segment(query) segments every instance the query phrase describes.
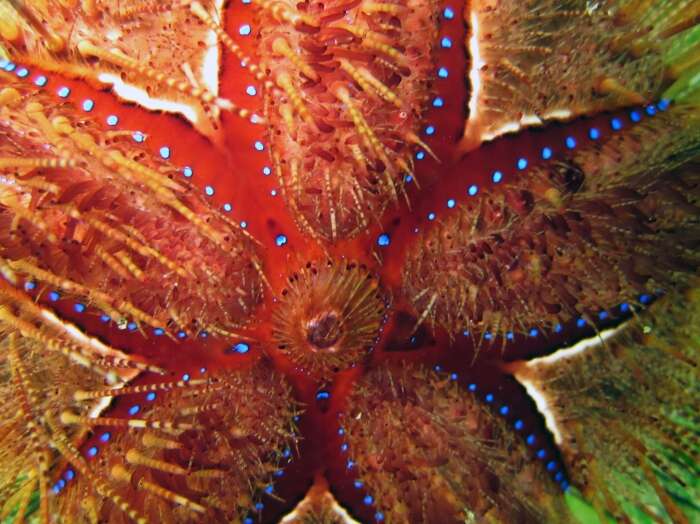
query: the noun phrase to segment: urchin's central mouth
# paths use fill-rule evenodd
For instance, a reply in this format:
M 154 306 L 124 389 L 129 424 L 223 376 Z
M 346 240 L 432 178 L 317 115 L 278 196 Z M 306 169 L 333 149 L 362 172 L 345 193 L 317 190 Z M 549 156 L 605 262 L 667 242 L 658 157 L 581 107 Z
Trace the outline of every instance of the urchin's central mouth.
M 313 350 L 327 350 L 334 347 L 341 337 L 340 323 L 340 319 L 335 312 L 323 312 L 307 322 L 306 328 L 307 336 L 307 340 L 311 345 Z

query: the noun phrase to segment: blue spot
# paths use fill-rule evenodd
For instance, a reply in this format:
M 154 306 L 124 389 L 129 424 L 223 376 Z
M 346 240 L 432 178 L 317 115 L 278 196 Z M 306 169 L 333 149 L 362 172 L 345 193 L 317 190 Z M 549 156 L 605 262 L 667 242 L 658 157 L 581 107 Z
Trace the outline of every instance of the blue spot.
M 608 318 L 608 312 L 606 311 L 602 311 L 598 313 L 600 314 L 598 315 L 600 320 L 606 320 L 604 319 Z
M 68 87 L 64 86 L 57 91 L 58 96 L 62 98 L 66 98 L 70 95 L 71 91 Z
M 493 402 L 494 398 L 494 395 L 490 393 L 488 393 L 485 398 L 485 400 L 488 404 L 489 403 Z
M 24 78 L 28 76 L 29 75 L 29 71 L 25 68 L 19 68 L 21 69 L 17 70 L 16 75 L 21 78 Z
M 642 115 L 637 111 L 632 111 L 630 114 L 630 120 L 635 123 L 637 123 L 641 121 L 642 117 Z
M 47 84 L 48 80 L 44 75 L 39 75 L 34 81 L 35 85 L 39 87 L 43 87 Z
M 435 132 L 435 127 L 431 125 L 430 125 L 426 127 L 425 132 L 426 135 L 433 135 Z
M 649 304 L 651 301 L 651 296 L 648 294 L 641 294 L 639 298 L 640 302 L 645 305 Z
M 446 7 L 443 12 L 443 15 L 445 18 L 450 20 L 454 18 L 455 14 L 453 9 L 450 7 Z
M 348 460 L 346 463 L 346 467 L 347 469 L 351 469 L 355 467 L 355 462 L 351 460 Z
M 168 159 L 171 155 L 171 151 L 169 147 L 168 146 L 164 146 L 160 148 L 159 152 L 160 156 L 164 159 Z
M 155 328 L 153 331 L 154 335 L 157 336 L 161 336 L 164 334 L 164 330 L 161 328 Z
M 588 135 L 591 140 L 598 140 L 600 137 L 600 131 L 596 128 L 593 128 L 589 129 Z
M 177 336 L 179 339 L 183 339 L 186 338 L 187 335 L 185 331 L 180 330 L 179 332 L 178 330 Z
M 450 208 L 450 209 L 455 207 L 456 203 L 457 202 L 453 199 L 448 199 L 447 203 L 447 207 Z
M 118 124 L 119 120 L 118 116 L 114 115 L 109 115 L 106 120 L 107 124 L 110 126 L 115 126 Z
M 96 456 L 99 450 L 98 449 L 96 446 L 91 446 L 87 451 L 87 455 L 88 457 L 92 457 Z
M 440 365 L 436 365 L 435 364 L 434 369 L 436 372 L 440 372 L 442 371 L 442 367 Z
M 450 378 L 452 381 L 456 381 L 458 378 L 458 374 L 456 373 L 451 373 L 450 376 Z
M 264 166 L 262 170 L 264 176 L 269 176 L 271 173 L 271 168 L 267 166 Z
M 570 486 L 569 483 L 565 480 L 563 481 L 562 481 L 560 485 L 563 491 L 566 492 L 567 492 Z
M 426 152 L 420 151 L 416 153 L 416 159 L 419 160 L 423 160 L 425 157 L 425 153 Z
M 241 221 L 240 223 L 240 227 L 244 229 L 247 228 L 247 222 L 245 221 Z
M 532 328 L 529 332 L 530 337 L 537 337 L 539 332 L 537 328 Z
M 82 313 L 84 312 L 86 308 L 84 304 L 80 303 L 76 303 L 74 306 L 74 310 L 78 313 Z
M 264 491 L 268 494 L 272 494 L 274 490 L 274 487 L 271 485 L 267 485 Z
M 250 85 L 246 87 L 246 93 L 250 96 L 254 96 L 257 94 L 257 90 L 255 87 L 255 86 Z
M 577 321 L 577 327 L 582 328 L 586 325 L 586 323 L 585 319 L 581 318 L 578 318 Z
M 263 151 L 264 149 L 264 144 L 260 141 L 256 141 L 254 144 L 254 146 L 255 150 L 259 151 Z
M 257 502 L 254 506 L 255 510 L 259 512 L 263 510 L 264 508 L 264 504 L 260 502 Z
M 72 469 L 68 469 L 65 474 L 65 479 L 69 481 L 71 480 L 75 477 L 75 473 Z
M 561 333 L 563 329 L 562 325 L 559 323 L 557 323 L 554 328 L 555 333 Z
M 239 30 L 239 34 L 243 36 L 245 36 L 250 35 L 251 31 L 251 26 L 248 24 L 244 24 L 240 26 Z
M 249 350 L 250 348 L 248 344 L 244 342 L 238 342 L 234 347 L 234 351 L 240 354 L 246 354 Z
M 529 434 L 526 439 L 526 443 L 531 446 L 535 444 L 536 440 L 536 438 L 534 434 Z
M 390 245 L 391 240 L 389 235 L 385 233 L 382 233 L 377 239 L 377 244 L 382 247 L 385 247 Z
M 484 339 L 487 340 L 491 340 L 493 337 L 492 333 L 488 332 L 487 331 L 484 335 Z
M 552 157 L 553 153 L 553 150 L 549 147 L 544 147 L 541 152 L 541 156 L 543 160 L 548 160 Z
M 360 480 L 355 480 L 354 483 L 355 488 L 357 489 L 361 489 L 363 486 L 364 485 L 362 481 Z
M 52 486 L 52 490 L 55 494 L 59 494 L 61 490 L 57 483 L 56 484 Z
M 284 246 L 288 242 L 287 238 L 284 234 L 280 234 L 275 238 L 275 242 L 278 247 Z
M 438 70 L 438 76 L 441 78 L 448 78 L 449 74 L 448 70 L 444 67 L 440 67 Z
M 3 69 L 8 65 L 9 61 L 5 59 L 0 59 L 0 69 Z
M 443 37 L 441 40 L 441 46 L 444 48 L 451 48 L 452 46 L 452 42 L 450 38 L 448 37 Z
M 347 443 L 343 443 L 340 447 L 340 448 L 342 452 L 346 452 L 348 449 L 348 445 Z
M 671 102 L 665 99 L 661 99 L 657 105 L 658 110 L 663 112 L 667 110 Z
M 199 370 L 201 374 L 205 374 L 207 370 L 206 367 L 201 367 L 203 368 L 199 368 L 201 369 Z
M 548 471 L 554 471 L 556 468 L 556 463 L 555 461 L 552 461 L 548 462 L 546 467 Z
M 278 469 L 272 474 L 276 477 L 280 477 L 284 476 L 284 471 L 280 469 Z
M 622 313 L 626 313 L 628 312 L 630 308 L 628 303 L 622 303 L 620 306 L 620 310 Z
M 566 138 L 565 143 L 567 148 L 570 149 L 574 149 L 576 146 L 576 140 L 574 137 L 570 136 Z
M 370 495 L 366 495 L 363 500 L 363 503 L 366 505 L 372 505 L 374 501 L 373 497 Z
M 110 321 L 111 320 L 109 316 L 105 314 L 102 314 L 100 317 L 100 321 L 104 323 L 106 323 Z
M 468 387 L 469 391 L 474 392 L 477 390 L 477 385 L 473 383 L 472 383 L 468 385 Z
M 223 210 L 226 212 L 231 212 L 232 210 L 232 205 L 229 203 L 225 203 L 223 206 Z
M 191 167 L 187 166 L 185 167 L 184 167 L 182 171 L 184 176 L 188 178 L 192 177 L 193 175 L 193 170 Z
M 506 334 L 506 339 L 511 341 L 514 340 L 514 336 L 513 332 L 509 331 Z
M 136 404 L 132 406 L 131 406 L 128 411 L 129 415 L 133 416 L 139 413 L 140 409 L 140 405 Z
M 559 473 L 558 471 L 554 477 L 554 478 L 556 482 L 560 482 L 564 477 L 563 473 L 560 470 Z
M 470 187 L 469 185 L 468 192 L 469 196 L 475 196 L 478 192 L 478 186 L 473 184 Z
M 341 435 L 341 436 L 345 434 L 345 430 L 343 428 L 339 428 L 337 433 L 339 434 L 337 435 Z
M 492 175 L 492 181 L 497 184 L 498 183 L 502 181 L 503 175 L 501 171 L 494 171 Z
M 109 441 L 111 437 L 111 433 L 107 432 L 104 432 L 100 437 L 100 441 L 104 442 L 105 443 Z
M 524 426 L 524 424 L 522 420 L 518 419 L 519 420 L 516 420 L 514 424 L 514 428 L 518 431 L 522 430 Z
M 34 290 L 36 287 L 36 283 L 32 281 L 27 281 L 24 286 L 25 290 L 28 291 Z
M 325 390 L 322 390 L 317 392 L 316 397 L 317 400 L 326 400 L 330 398 L 330 394 L 329 392 Z
M 150 402 L 154 401 L 156 397 L 157 396 L 155 392 L 149 392 L 146 396 L 146 400 Z
M 656 113 L 656 107 L 653 105 L 648 105 L 645 109 L 646 113 L 650 116 L 654 116 Z
M 519 158 L 517 162 L 517 167 L 519 170 L 523 170 L 527 168 L 528 164 L 528 163 L 527 159 L 523 158 Z
M 243 522 L 243 524 L 254 524 L 254 520 L 252 518 L 248 517 L 246 517 Z
M 132 321 L 127 324 L 127 329 L 130 331 L 135 331 L 138 327 L 137 323 Z
M 611 120 L 611 127 L 614 131 L 618 131 L 622 129 L 623 128 L 623 124 L 621 120 L 616 117 Z
M 189 374 L 188 373 L 184 373 L 182 377 L 182 381 L 187 382 L 189 382 L 190 378 L 191 378 Z
M 542 459 L 544 459 L 545 458 L 547 453 L 546 452 L 544 449 L 540 449 L 537 453 L 537 458 Z
M 436 97 L 433 101 L 433 106 L 437 108 L 440 108 L 444 106 L 444 100 L 440 97 Z
M 436 216 L 434 212 L 430 212 L 427 216 L 428 220 L 432 221 L 435 220 Z
M 139 131 L 132 133 L 132 137 L 134 141 L 138 143 L 143 143 L 146 139 L 145 135 L 141 132 Z
M 502 406 L 499 411 L 501 415 L 505 416 L 508 415 L 509 411 L 509 407 L 507 406 Z
M 10 72 L 16 69 L 17 65 L 11 62 L 7 62 L 4 68 L 6 70 L 4 71 Z
M 404 182 L 407 183 L 411 183 L 413 181 L 413 177 L 410 175 L 405 175 L 404 178 Z
M 95 105 L 94 101 L 90 99 L 83 100 L 82 107 L 85 112 L 91 112 L 93 109 Z
M 290 448 L 285 448 L 285 449 L 282 454 L 283 458 L 288 458 L 291 456 L 291 452 Z
M 215 194 L 215 190 L 212 186 L 208 185 L 206 185 L 204 191 L 206 195 L 210 197 L 214 195 Z
M 63 489 L 66 485 L 66 481 L 64 479 L 60 479 L 57 484 L 59 485 L 60 489 Z

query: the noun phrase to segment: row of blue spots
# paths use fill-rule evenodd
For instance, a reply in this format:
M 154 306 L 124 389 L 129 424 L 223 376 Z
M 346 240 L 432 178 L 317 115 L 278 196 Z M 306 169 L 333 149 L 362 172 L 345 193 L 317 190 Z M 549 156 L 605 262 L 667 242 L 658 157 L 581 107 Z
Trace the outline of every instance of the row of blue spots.
M 274 484 L 269 482 L 263 489 L 264 493 L 269 496 L 274 496 Z M 292 452 L 290 448 L 285 448 L 281 456 L 286 460 L 287 465 L 292 459 Z M 252 512 L 259 513 L 264 510 L 265 506 L 263 502 L 259 501 L 253 505 Z M 273 472 L 273 477 L 279 478 L 284 476 L 284 470 L 280 468 Z M 252 524 L 256 521 L 252 516 L 248 516 L 243 519 L 243 524 Z
M 362 499 L 363 504 L 369 507 L 374 505 L 375 501 L 372 495 L 365 493 Z M 380 511 L 375 511 L 374 517 L 376 522 L 380 522 L 384 521 L 384 514 Z M 356 479 L 353 484 L 356 490 L 363 490 L 364 484 L 362 480 Z M 340 447 L 340 451 L 346 454 L 349 448 L 348 443 L 343 440 Z M 353 460 L 349 459 L 346 462 L 346 468 L 350 470 L 355 468 L 356 464 Z M 340 427 L 338 430 L 338 435 L 342 437 L 346 435 L 344 428 Z
M 554 479 L 565 492 L 568 489 L 569 485 L 562 470 L 560 470 L 558 462 L 554 460 L 550 460 L 546 462 L 546 470 L 553 474 Z M 506 404 L 501 404 L 495 409 L 500 416 L 507 418 L 511 415 L 511 408 Z M 494 394 L 488 391 L 483 397 L 484 402 L 495 407 L 498 403 Z M 529 433 L 525 439 L 526 444 L 530 447 L 536 447 L 537 442 L 537 438 L 535 434 Z M 518 432 L 523 432 L 525 425 L 522 419 L 518 418 L 512 422 L 514 429 Z M 540 460 L 544 461 L 549 457 L 546 449 L 540 448 L 535 453 L 535 457 Z M 472 382 L 467 385 L 467 389 L 472 393 L 476 394 L 479 389 L 478 385 Z M 456 373 L 451 373 L 450 379 L 456 381 L 458 377 Z M 438 365 L 434 368 L 437 373 L 442 371 L 442 367 Z

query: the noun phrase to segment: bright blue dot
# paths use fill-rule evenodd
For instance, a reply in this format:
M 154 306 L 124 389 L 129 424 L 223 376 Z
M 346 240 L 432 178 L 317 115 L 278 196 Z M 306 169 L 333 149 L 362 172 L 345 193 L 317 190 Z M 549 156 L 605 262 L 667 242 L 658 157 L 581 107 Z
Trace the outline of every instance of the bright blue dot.
M 451 48 L 452 46 L 452 42 L 450 38 L 448 37 L 443 37 L 441 40 L 441 46 L 444 48 Z
M 59 494 L 61 490 L 57 483 L 56 484 L 52 486 L 52 490 L 55 494 Z
M 437 108 L 440 108 L 444 106 L 444 100 L 440 97 L 436 97 L 433 101 L 433 106 Z
M 267 485 L 264 491 L 268 494 L 272 494 L 274 491 L 274 487 L 271 485 Z
M 316 397 L 317 400 L 326 400 L 330 398 L 330 394 L 328 391 L 322 390 L 317 392 Z
M 354 483 L 355 488 L 357 489 L 361 489 L 363 486 L 364 485 L 362 481 L 360 480 L 355 480 Z
M 544 147 L 541 152 L 541 156 L 543 160 L 548 160 L 552 157 L 553 153 L 553 150 L 549 147 Z
M 450 374 L 450 380 L 455 381 L 458 379 L 458 374 L 453 372 L 453 373 Z
M 170 148 L 168 146 L 164 146 L 160 148 L 159 152 L 160 156 L 164 159 L 166 159 L 170 158 L 171 152 Z
M 642 117 L 642 115 L 637 111 L 632 111 L 630 114 L 630 120 L 635 123 L 637 123 L 641 121 Z
M 408 174 L 404 176 L 404 182 L 407 183 L 407 184 L 412 182 L 413 180 L 413 179 L 412 175 L 408 175 Z
M 118 124 L 119 120 L 118 116 L 114 115 L 109 115 L 106 120 L 107 124 L 110 126 L 115 126 Z
M 449 74 L 448 70 L 444 67 L 440 67 L 438 70 L 438 76 L 441 78 L 448 78 Z
M 503 177 L 503 175 L 501 171 L 494 171 L 492 175 L 492 181 L 495 183 L 500 183 Z
M 206 367 L 202 367 L 201 369 L 200 367 L 200 372 L 201 374 L 205 374 L 207 370 Z
M 385 233 L 382 233 L 377 239 L 377 244 L 382 247 L 385 247 L 390 245 L 391 240 L 389 235 Z
M 514 428 L 519 431 L 523 429 L 524 425 L 523 421 L 519 419 L 517 420 L 516 420 L 514 424 Z
M 108 432 L 104 432 L 100 437 L 100 441 L 105 442 L 105 443 L 109 441 L 111 437 L 111 434 Z
M 288 458 L 291 456 L 291 452 L 290 448 L 285 448 L 285 449 L 282 454 L 283 458 Z
M 283 234 L 279 234 L 275 239 L 275 242 L 278 247 L 284 246 L 287 242 L 288 241 L 287 237 Z
M 284 476 L 284 471 L 280 469 L 278 469 L 272 474 L 276 477 L 280 477 Z
M 182 381 L 185 382 L 189 382 L 191 377 L 189 373 L 184 373 L 182 377 Z
M 262 170 L 264 176 L 269 176 L 271 173 L 271 168 L 267 166 L 264 166 Z
M 58 96 L 62 98 L 67 98 L 70 94 L 71 90 L 68 87 L 64 86 L 57 91 Z
M 36 283 L 32 281 L 27 281 L 24 286 L 24 287 L 26 291 L 30 291 L 36 288 Z
M 477 390 L 477 385 L 473 383 L 472 383 L 468 385 L 468 387 L 469 391 L 474 392 Z
M 507 406 L 502 406 L 499 411 L 501 415 L 505 416 L 508 415 L 509 411 L 509 407 Z
M 574 137 L 570 136 L 566 138 L 565 143 L 567 148 L 570 149 L 574 149 L 576 146 L 576 140 Z
M 6 59 L 0 59 L 0 69 L 4 69 L 7 65 L 10 62 Z
M 620 310 L 622 313 L 626 313 L 629 311 L 630 307 L 628 303 L 622 303 L 620 306 Z
M 433 135 L 435 132 L 435 127 L 431 125 L 430 125 L 426 127 L 425 132 L 426 135 Z
M 29 71 L 25 68 L 21 68 L 17 70 L 16 75 L 21 78 L 24 78 L 28 76 L 29 75 Z
M 646 113 L 650 116 L 654 116 L 656 113 L 656 107 L 653 105 L 648 105 L 645 109 Z
M 87 455 L 88 457 L 92 457 L 96 456 L 99 450 L 98 449 L 96 446 L 91 446 L 87 451 Z
M 110 321 L 111 320 L 109 316 L 105 314 L 102 314 L 100 317 L 100 321 L 104 323 L 106 323 Z
M 484 339 L 487 340 L 491 340 L 493 337 L 492 333 L 488 332 L 487 331 L 484 335 Z
M 544 459 L 546 456 L 546 451 L 543 449 L 539 449 L 537 453 L 537 458 L 542 459 Z
M 248 36 L 251 32 L 251 26 L 248 24 L 244 24 L 240 26 L 239 30 L 239 34 L 243 36 Z
M 82 313 L 84 312 L 86 308 L 84 304 L 80 303 L 76 303 L 74 306 L 74 310 L 78 313 Z
M 90 99 L 83 100 L 82 107 L 85 112 L 91 112 L 93 109 L 95 105 L 94 101 Z
M 209 185 L 206 185 L 205 188 L 205 194 L 210 197 L 214 195 L 215 191 L 213 187 Z
M 560 333 L 563 329 L 562 325 L 559 323 L 557 323 L 554 328 L 555 333 Z
M 246 354 L 249 350 L 250 348 L 248 344 L 244 342 L 238 342 L 234 347 L 234 351 L 240 354 Z
M 340 447 L 340 448 L 342 452 L 346 452 L 348 449 L 348 445 L 347 443 L 343 443 Z
M 250 85 L 246 87 L 246 93 L 251 96 L 255 96 L 257 94 L 257 90 L 255 87 L 255 86 Z
M 614 131 L 618 131 L 622 129 L 623 128 L 623 124 L 621 120 L 616 117 L 611 120 L 611 127 Z
M 548 471 L 554 471 L 556 468 L 556 463 L 555 461 L 552 461 L 548 462 L 546 467 Z
M 129 322 L 127 325 L 127 329 L 130 331 L 135 331 L 138 327 L 137 323 L 135 322 Z
M 139 131 L 132 133 L 132 137 L 134 141 L 138 143 L 143 143 L 146 139 L 145 135 L 141 132 Z
M 600 131 L 596 128 L 590 128 L 588 134 L 589 138 L 592 140 L 598 140 L 600 137 Z
M 427 216 L 428 220 L 432 221 L 435 220 L 436 216 L 437 215 L 433 212 L 430 212 Z
M 185 167 L 184 167 L 182 171 L 184 176 L 188 178 L 192 177 L 193 175 L 193 170 L 191 167 L 187 166 Z
M 337 435 L 341 435 L 341 436 L 345 434 L 345 430 L 343 428 L 339 428 L 337 433 L 339 434 Z
M 346 463 L 346 467 L 347 469 L 351 469 L 354 468 L 355 464 L 355 462 L 351 460 L 348 460 Z
M 537 337 L 539 332 L 537 328 L 532 328 L 529 332 L 530 337 Z
M 420 151 L 416 153 L 416 159 L 419 160 L 423 160 L 425 157 L 425 153 L 424 151 Z
M 527 159 L 523 158 L 518 159 L 518 160 L 516 165 L 519 170 L 523 170 L 527 168 L 528 164 L 528 163 Z
M 639 298 L 640 302 L 645 305 L 649 304 L 651 301 L 651 296 L 648 294 L 641 294 Z
M 608 318 L 608 312 L 606 311 L 602 311 L 598 313 L 600 314 L 598 315 L 600 320 L 606 320 L 604 319 Z
M 442 371 L 442 367 L 440 365 L 436 365 L 435 364 L 434 369 L 436 372 L 440 372 Z
M 554 477 L 555 481 L 558 482 L 562 481 L 564 477 L 563 473 L 560 471 L 556 473 L 556 474 Z
M 39 87 L 43 87 L 47 84 L 48 80 L 44 75 L 39 75 L 34 81 L 35 85 Z
M 155 328 L 153 331 L 154 335 L 157 336 L 162 336 L 164 333 L 164 329 L 160 328 Z
M 586 325 L 586 323 L 585 319 L 581 318 L 577 319 L 577 327 L 582 328 Z
M 264 144 L 260 141 L 256 141 L 254 144 L 254 146 L 255 150 L 259 151 L 263 151 L 264 149 Z
M 663 112 L 667 110 L 671 102 L 665 99 L 661 99 L 657 105 L 658 110 Z
M 506 333 L 506 339 L 511 341 L 514 340 L 514 336 L 513 332 L 510 331 Z
M 526 443 L 531 446 L 536 442 L 536 438 L 534 434 L 529 434 L 526 439 Z
M 272 189 L 270 192 L 271 196 L 275 197 L 277 195 L 277 191 L 276 189 Z
M 146 396 L 146 400 L 150 402 L 154 401 L 156 397 L 156 393 L 154 392 L 149 392 Z
M 363 503 L 366 505 L 372 505 L 374 500 L 372 496 L 370 495 L 366 495 L 363 500 Z
M 255 510 L 259 512 L 263 510 L 264 508 L 264 504 L 260 502 L 257 502 L 254 506 Z
M 186 338 L 187 335 L 185 331 L 180 330 L 179 332 L 178 330 L 177 336 L 179 339 L 183 339 Z
M 470 187 L 469 185 L 468 192 L 469 196 L 475 196 L 478 192 L 478 186 L 477 186 L 473 184 Z
M 246 517 L 243 522 L 243 524 L 254 524 L 254 520 L 252 518 L 248 517 Z
M 65 488 L 66 484 L 66 481 L 64 479 L 60 479 L 57 484 L 58 484 L 59 488 L 61 489 Z
M 241 221 L 240 223 L 240 227 L 244 229 L 248 228 L 247 227 L 247 222 L 245 221 Z
M 485 400 L 488 404 L 489 403 L 493 402 L 494 398 L 494 395 L 490 393 L 488 393 L 485 398 Z
M 129 408 L 128 413 L 129 415 L 133 416 L 139 413 L 140 409 L 140 405 L 136 404 Z
M 65 478 L 69 481 L 75 478 L 75 473 L 72 469 L 68 469 L 65 474 Z
M 16 69 L 17 65 L 11 62 L 7 62 L 4 68 L 7 72 L 10 72 Z
M 231 212 L 232 210 L 232 205 L 229 203 L 225 203 L 223 206 L 224 211 L 227 212 Z
M 455 207 L 456 203 L 457 202 L 453 199 L 448 199 L 447 203 L 447 207 L 450 208 L 450 209 Z
M 450 7 L 446 7 L 443 12 L 443 16 L 447 19 L 453 19 L 455 15 L 454 10 Z

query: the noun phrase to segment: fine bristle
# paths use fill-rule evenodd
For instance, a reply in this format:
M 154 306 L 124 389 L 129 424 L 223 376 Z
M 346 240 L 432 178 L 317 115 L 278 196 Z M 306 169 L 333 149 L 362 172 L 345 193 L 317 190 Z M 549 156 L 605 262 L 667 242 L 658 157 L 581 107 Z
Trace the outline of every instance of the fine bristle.
M 674 292 L 662 298 L 646 312 L 631 320 L 612 335 L 584 350 L 557 358 L 557 354 L 516 365 L 516 377 L 529 383 L 540 392 L 561 435 L 560 447 L 571 471 L 572 481 L 601 513 L 609 512 L 616 521 L 627 521 L 629 511 L 639 510 L 662 522 L 689 523 L 691 511 L 696 512 L 699 498 L 697 462 L 700 457 L 700 429 L 697 418 L 700 407 L 698 400 L 700 333 L 700 295 L 696 286 L 682 292 Z

